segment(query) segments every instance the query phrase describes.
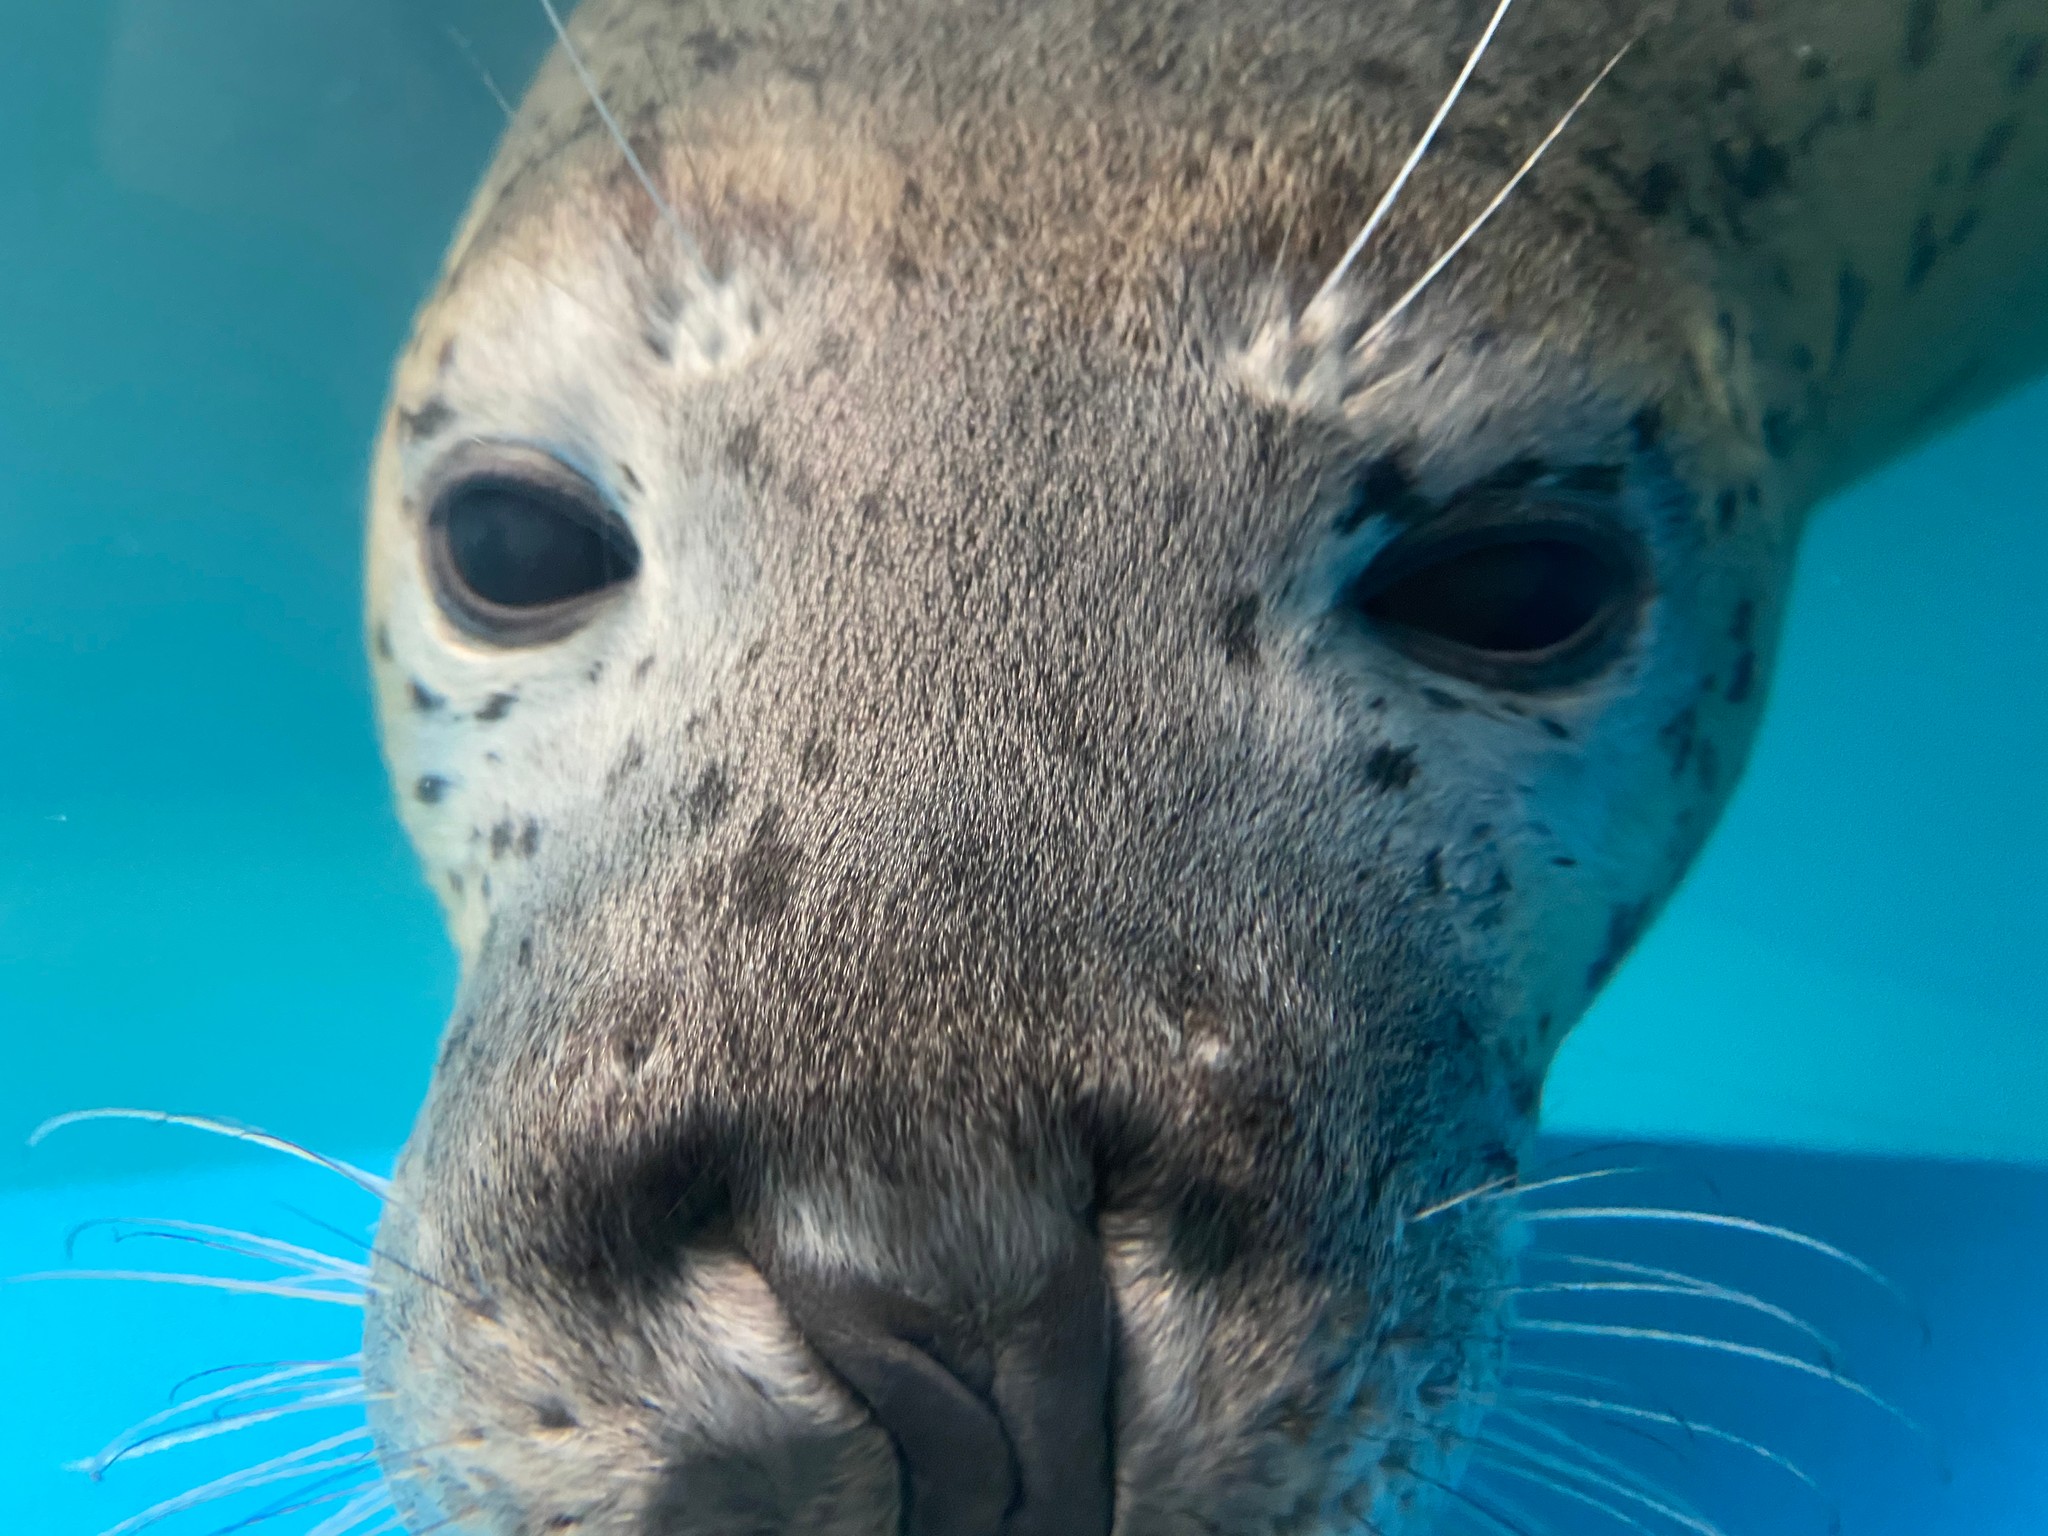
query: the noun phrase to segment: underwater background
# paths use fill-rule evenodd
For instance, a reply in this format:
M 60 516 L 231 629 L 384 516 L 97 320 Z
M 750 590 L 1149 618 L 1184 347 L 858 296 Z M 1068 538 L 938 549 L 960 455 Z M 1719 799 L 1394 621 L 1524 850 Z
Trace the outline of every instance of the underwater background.
M 184 1131 L 123 1125 L 74 1128 L 30 1152 L 28 1132 L 51 1114 L 132 1104 L 246 1121 L 372 1168 L 389 1167 L 424 1085 L 455 972 L 389 807 L 371 725 L 357 603 L 361 487 L 388 364 L 514 97 L 545 49 L 546 20 L 528 0 L 0 0 L 0 952 L 0 1276 L 78 1267 L 192 1266 L 90 1219 L 163 1216 L 256 1231 L 347 1256 L 374 1209 L 342 1180 Z M 1843 1530 L 1855 1536 L 2040 1536 L 2048 1531 L 2048 458 L 2048 384 L 2037 384 L 1825 506 L 1806 542 L 1770 716 L 1744 786 L 1695 874 L 1564 1051 L 1545 1099 L 1557 1167 L 1646 1166 L 1628 1193 L 1807 1232 L 1882 1269 L 1906 1301 L 1819 1253 L 1754 1232 L 1613 1231 L 1607 1261 L 1697 1272 L 1838 1336 L 1839 1349 L 1726 1295 L 1713 1331 L 1810 1364 L 1566 1336 L 1551 1341 L 1561 1395 L 1600 1396 L 1564 1372 L 1630 1374 L 1651 1414 L 1613 1451 L 1691 1494 L 1726 1536 Z M 90 1536 L 211 1477 L 351 1428 L 348 1403 L 123 1463 L 97 1482 L 61 1465 L 90 1455 L 196 1371 L 347 1355 L 358 1317 L 349 1306 L 126 1284 L 0 1284 L 0 1536 Z M 1529 1496 L 1530 1534 L 1630 1529 L 1607 1514 Z M 293 1496 L 292 1486 L 166 1521 L 165 1531 L 219 1532 Z M 1637 1328 L 1698 1331 L 1697 1295 L 1629 1311 Z M 335 1499 L 248 1529 L 342 1536 Z M 1800 1463 L 1816 1493 L 1710 1424 Z M 1687 1530 L 1637 1505 L 1627 1511 L 1656 1530 Z M 246 1373 L 187 1384 L 187 1402 Z

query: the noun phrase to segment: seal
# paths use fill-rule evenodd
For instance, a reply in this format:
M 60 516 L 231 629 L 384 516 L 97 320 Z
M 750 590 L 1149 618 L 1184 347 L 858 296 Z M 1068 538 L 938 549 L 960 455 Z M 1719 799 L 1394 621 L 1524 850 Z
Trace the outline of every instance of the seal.
M 1686 4 L 1532 0 L 1485 14 L 1438 0 L 587 0 L 519 111 L 399 365 L 372 475 L 367 608 L 383 733 L 403 813 L 463 956 L 461 989 L 385 1221 L 366 1344 L 381 1462 L 409 1528 L 500 1533 L 1124 1536 L 1437 1529 L 1503 1370 L 1514 1183 L 1552 1053 L 1702 846 L 1755 733 L 1801 522 L 1826 494 L 2032 372 L 2048 348 L 2048 131 L 2039 9 L 1917 0 Z

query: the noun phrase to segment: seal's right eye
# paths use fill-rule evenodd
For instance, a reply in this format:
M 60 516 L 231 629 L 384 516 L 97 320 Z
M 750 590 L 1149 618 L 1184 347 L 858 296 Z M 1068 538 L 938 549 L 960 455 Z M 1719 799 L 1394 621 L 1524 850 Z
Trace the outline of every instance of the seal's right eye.
M 428 564 L 437 600 L 452 622 L 471 636 L 500 645 L 532 645 L 560 638 L 581 625 L 602 601 L 637 574 L 641 557 L 628 527 L 590 481 L 546 453 L 480 446 L 444 471 L 431 498 L 426 524 Z

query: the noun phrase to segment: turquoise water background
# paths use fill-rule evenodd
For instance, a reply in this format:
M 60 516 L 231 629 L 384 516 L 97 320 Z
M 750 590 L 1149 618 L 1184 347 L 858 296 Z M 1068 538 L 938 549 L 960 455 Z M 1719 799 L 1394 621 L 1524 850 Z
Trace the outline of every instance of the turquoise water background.
M 49 1113 L 133 1102 L 253 1121 L 347 1157 L 388 1162 L 419 1098 L 454 971 L 390 813 L 370 727 L 356 603 L 360 485 L 388 362 L 503 119 L 493 86 L 515 91 L 543 50 L 545 21 L 523 0 L 7 0 L 0 72 L 0 772 L 0 1274 L 54 1265 L 70 1224 L 110 1213 L 243 1215 L 273 1230 L 287 1202 L 341 1220 L 337 1193 L 228 1156 L 208 1139 L 128 1129 L 76 1132 L 29 1154 L 26 1131 Z M 1945 1486 L 1869 1418 L 1731 1381 L 1702 1389 L 1741 1410 L 1820 1423 L 1850 1525 L 1868 1536 L 2040 1536 L 2048 1522 L 2048 1007 L 2048 385 L 2034 386 L 1824 508 L 1805 552 L 1770 718 L 1747 781 L 1697 872 L 1563 1054 L 1545 1108 L 1558 1134 L 1662 1143 L 1675 1163 L 1707 1169 L 1718 1205 L 1820 1231 L 1895 1269 L 1934 1326 L 1932 1350 L 1799 1270 L 1767 1273 L 1870 1335 L 1870 1368 L 1947 1442 L 1955 1476 Z M 69 1536 L 104 1528 L 145 1503 L 146 1471 L 100 1489 L 52 1470 L 149 1408 L 184 1371 L 325 1347 L 348 1320 L 301 1321 L 279 1304 L 187 1295 L 14 1286 L 1 1292 L 0 1536 Z M 1762 1492 L 1756 1516 L 1729 1536 L 1826 1528 Z

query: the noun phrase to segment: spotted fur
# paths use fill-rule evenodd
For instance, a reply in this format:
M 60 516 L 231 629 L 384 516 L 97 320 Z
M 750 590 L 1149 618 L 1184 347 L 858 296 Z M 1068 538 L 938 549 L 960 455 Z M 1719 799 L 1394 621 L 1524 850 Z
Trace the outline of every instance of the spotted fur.
M 2048 319 L 2048 138 L 2039 7 L 1912 0 L 1640 7 L 1615 0 L 1523 0 L 1396 210 L 1326 305 L 1307 305 L 1445 89 L 1479 18 L 1441 0 L 843 0 L 586 0 L 574 23 L 581 60 L 658 194 L 641 184 L 575 70 L 558 54 L 520 111 L 400 365 L 374 474 L 368 603 L 385 739 L 402 810 L 464 955 L 463 988 L 393 1202 L 370 1337 L 383 1459 L 405 1512 L 478 1532 L 891 1532 L 899 1489 L 889 1443 L 802 1340 L 761 1273 L 766 1253 L 998 1320 L 1025 1305 L 1079 1229 L 1098 1235 L 1116 1299 L 1116 1529 L 1125 1536 L 1351 1530 L 1418 1536 L 1497 1368 L 1509 1236 L 1494 1204 L 1407 1216 L 1514 1166 L 1556 1044 L 1653 917 L 1712 827 L 1755 732 L 1798 527 L 1814 500 L 2038 366 Z M 1592 499 L 1647 552 L 1652 593 L 1626 647 L 1589 680 L 1530 695 L 1440 676 L 1360 625 L 1343 596 L 1379 550 L 1477 488 Z M 640 541 L 640 577 L 585 627 L 547 646 L 494 649 L 440 614 L 421 560 L 424 488 L 454 446 L 479 440 L 540 445 L 598 485 Z M 1360 334 L 1466 224 L 1597 67 L 1588 38 L 1639 43 L 1520 192 L 1394 326 Z

